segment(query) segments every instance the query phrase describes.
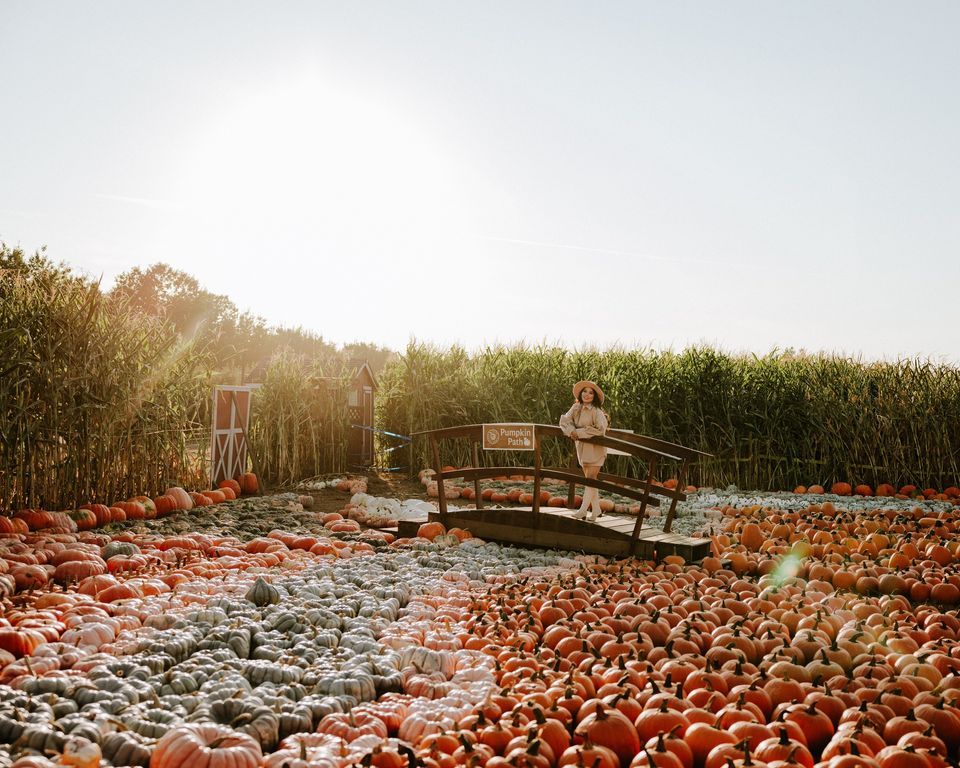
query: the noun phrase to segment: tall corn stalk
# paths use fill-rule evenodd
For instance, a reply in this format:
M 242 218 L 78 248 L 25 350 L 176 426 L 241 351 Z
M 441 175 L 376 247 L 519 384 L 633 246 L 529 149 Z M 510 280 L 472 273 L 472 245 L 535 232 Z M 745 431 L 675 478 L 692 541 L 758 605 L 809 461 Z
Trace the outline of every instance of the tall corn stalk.
M 205 474 L 205 452 L 191 450 L 191 441 L 205 429 L 196 416 L 208 390 L 209 361 L 200 349 L 179 339 L 163 322 L 135 313 L 122 303 L 108 300 L 96 284 L 38 257 L 26 260 L 20 252 L 0 247 L 0 341 L 0 509 L 28 506 L 72 507 L 85 501 L 110 501 L 138 493 L 156 493 L 173 483 L 200 485 Z
M 251 444 L 257 453 L 258 468 L 264 483 L 270 486 L 289 486 L 304 478 L 344 471 L 346 461 L 346 438 L 348 426 L 345 379 L 342 375 L 324 376 L 320 363 L 286 351 L 278 354 L 268 368 L 263 385 L 254 395 L 251 434 Z

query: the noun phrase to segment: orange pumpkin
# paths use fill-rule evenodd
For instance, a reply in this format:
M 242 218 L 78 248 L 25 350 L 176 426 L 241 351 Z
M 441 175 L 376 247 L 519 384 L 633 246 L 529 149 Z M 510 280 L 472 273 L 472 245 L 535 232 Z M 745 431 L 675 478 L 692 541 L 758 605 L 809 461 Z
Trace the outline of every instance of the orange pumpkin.
M 254 494 L 258 492 L 259 488 L 258 478 L 255 473 L 249 472 L 242 475 L 239 480 L 240 489 L 243 494 Z
M 146 518 L 146 510 L 145 505 L 141 502 L 132 500 L 128 501 L 117 502 L 114 506 L 122 510 L 125 514 L 127 520 L 142 519 Z
M 152 499 L 147 496 L 142 495 L 133 497 L 130 501 L 139 502 L 144 506 L 145 512 L 145 519 L 153 519 L 157 517 L 157 511 L 156 506 Z
M 109 524 L 112 520 L 112 515 L 108 506 L 101 504 L 85 504 L 80 507 L 81 510 L 88 510 L 94 514 L 96 521 L 96 526 L 100 527 Z
M 259 743 L 250 736 L 228 727 L 215 724 L 186 724 L 173 727 L 157 743 L 150 760 L 151 768 L 241 768 L 258 768 L 263 756 Z
M 752 551 L 758 551 L 765 541 L 766 537 L 758 524 L 754 523 L 747 523 L 741 532 L 740 540 L 744 547 Z
M 417 533 L 418 537 L 432 541 L 438 536 L 443 535 L 447 532 L 445 528 L 440 522 L 428 522 L 419 526 Z
M 192 509 L 193 503 L 189 493 L 181 487 L 175 486 L 166 490 L 165 494 L 173 497 L 176 501 L 176 509 L 187 510 Z
M 31 655 L 36 648 L 43 643 L 47 642 L 47 638 L 39 631 L 32 629 L 5 627 L 0 627 L 0 649 L 8 652 L 18 658 Z
M 225 479 L 219 482 L 218 487 L 220 489 L 228 488 L 232 490 L 234 494 L 234 497 L 239 496 L 241 492 L 241 488 L 237 480 L 231 479 Z
M 163 517 L 170 514 L 177 509 L 177 501 L 174 497 L 167 494 L 164 494 L 153 499 L 153 503 L 155 508 L 157 517 Z

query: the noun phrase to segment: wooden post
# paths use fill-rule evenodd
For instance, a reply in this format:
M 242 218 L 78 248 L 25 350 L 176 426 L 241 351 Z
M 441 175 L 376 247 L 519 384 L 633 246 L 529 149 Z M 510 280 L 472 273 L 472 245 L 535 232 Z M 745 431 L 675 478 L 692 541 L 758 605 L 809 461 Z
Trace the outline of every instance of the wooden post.
M 643 524 L 647 503 L 647 497 L 650 491 L 646 491 L 642 500 L 636 523 L 631 537 L 630 550 L 630 555 L 634 554 L 636 544 Z M 652 484 L 654 477 L 657 460 L 655 456 L 650 461 L 647 478 L 647 487 L 649 488 Z
M 571 509 L 575 507 L 576 485 L 575 481 L 569 483 L 567 502 L 567 507 Z M 575 470 L 578 466 L 575 450 L 569 462 L 569 467 Z
M 677 496 L 673 496 L 663 529 L 664 533 L 670 533 L 678 500 Z M 681 493 L 683 488 L 685 488 L 684 481 L 688 459 L 683 459 L 678 475 L 677 486 L 675 490 L 676 493 Z
M 438 484 L 438 500 L 440 519 L 441 524 L 447 527 L 447 507 L 444 484 L 442 476 L 442 467 L 438 443 L 436 437 L 431 435 L 431 447 L 434 464 L 435 477 Z
M 534 427 L 534 483 L 532 509 L 534 514 L 538 515 L 540 511 L 541 470 L 542 465 L 541 454 L 541 440 L 539 432 Z
M 480 483 L 480 478 L 476 477 L 474 481 L 475 499 L 476 504 L 475 505 L 478 510 L 483 508 Z M 478 444 L 474 441 L 472 445 L 473 464 L 475 469 L 479 469 L 480 467 Z

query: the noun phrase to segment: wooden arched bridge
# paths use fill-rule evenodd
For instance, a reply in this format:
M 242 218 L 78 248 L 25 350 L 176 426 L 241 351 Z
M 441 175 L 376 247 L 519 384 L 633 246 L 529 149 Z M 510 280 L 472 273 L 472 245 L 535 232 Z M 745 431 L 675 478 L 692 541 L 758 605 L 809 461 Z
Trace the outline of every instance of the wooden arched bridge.
M 438 492 L 438 511 L 429 516 L 449 527 L 461 527 L 482 538 L 521 545 L 575 550 L 611 556 L 635 556 L 650 559 L 679 554 L 689 561 L 701 559 L 710 553 L 710 540 L 672 534 L 671 529 L 678 502 L 685 500 L 684 480 L 690 460 L 708 454 L 676 444 L 620 430 L 609 430 L 605 436 L 591 437 L 590 441 L 638 459 L 646 466 L 645 479 L 625 477 L 603 472 L 595 480 L 584 477 L 573 455 L 569 466 L 564 468 L 544 467 L 541 461 L 541 444 L 544 439 L 555 438 L 571 443 L 557 425 L 533 424 L 475 424 L 417 432 L 412 437 L 428 438 Z M 577 485 L 592 486 L 602 492 L 617 494 L 640 503 L 637 516 L 606 513 L 593 522 L 573 517 Z M 480 480 L 519 474 L 533 477 L 532 505 L 526 507 L 490 508 L 485 506 L 481 493 Z M 486 466 L 482 460 L 498 434 L 507 440 L 495 450 L 524 450 L 532 453 L 533 465 L 525 467 Z M 471 442 L 473 466 L 443 471 L 442 443 L 453 438 Z M 476 506 L 472 509 L 449 509 L 443 482 L 452 479 L 474 481 Z M 540 505 L 542 482 L 546 477 L 568 483 L 567 505 L 563 508 Z M 672 490 L 654 482 L 658 468 L 665 461 L 678 463 L 677 484 Z M 644 525 L 647 509 L 662 503 L 670 503 L 662 530 Z

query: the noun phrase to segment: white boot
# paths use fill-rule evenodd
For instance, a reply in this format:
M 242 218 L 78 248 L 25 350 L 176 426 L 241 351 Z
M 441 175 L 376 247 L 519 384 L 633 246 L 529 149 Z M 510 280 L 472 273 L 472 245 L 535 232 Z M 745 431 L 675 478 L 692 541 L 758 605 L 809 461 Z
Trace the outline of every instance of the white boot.
M 585 519 L 588 514 L 592 497 L 592 493 L 594 489 L 585 486 L 582 498 L 582 503 L 578 511 L 571 516 L 575 519 Z
M 591 514 L 589 518 L 590 523 L 596 521 L 603 513 L 600 504 L 600 495 L 598 489 L 592 489 L 593 491 L 591 502 Z

